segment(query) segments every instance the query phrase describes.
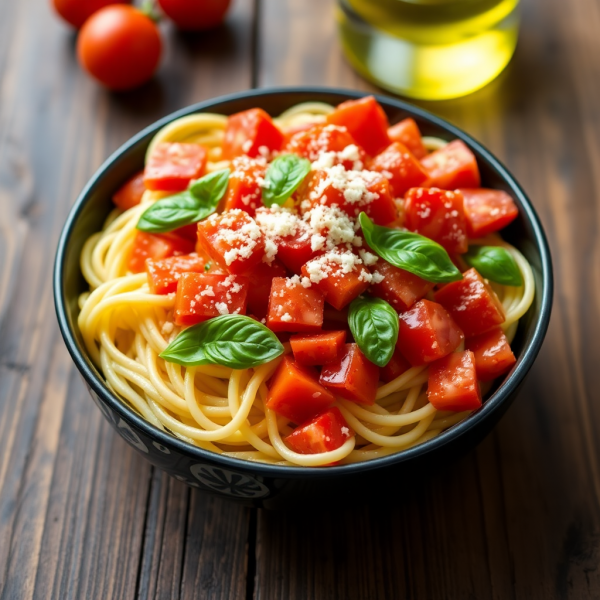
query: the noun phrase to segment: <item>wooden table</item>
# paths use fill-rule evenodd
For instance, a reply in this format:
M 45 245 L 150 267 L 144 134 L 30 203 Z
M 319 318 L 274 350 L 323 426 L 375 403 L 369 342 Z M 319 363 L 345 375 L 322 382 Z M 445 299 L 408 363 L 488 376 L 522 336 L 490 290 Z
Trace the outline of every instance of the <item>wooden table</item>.
M 157 79 L 138 91 L 116 96 L 101 90 L 79 70 L 74 55 L 74 37 L 51 13 L 48 0 L 0 1 L 0 599 L 52 598 L 97 599 L 151 598 L 290 599 L 503 599 L 600 598 L 600 85 L 600 4 L 594 0 L 525 0 L 521 42 L 513 62 L 499 79 L 473 96 L 450 102 L 419 103 L 476 136 L 505 162 L 528 191 L 541 216 L 552 246 L 557 284 L 553 318 L 544 347 L 517 402 L 496 429 L 474 452 L 426 484 L 397 499 L 395 509 L 368 508 L 307 515 L 264 512 L 238 507 L 189 488 L 153 468 L 113 432 L 89 398 L 58 333 L 51 294 L 51 265 L 60 229 L 79 190 L 106 157 L 136 131 L 173 110 L 210 97 L 255 86 L 321 84 L 372 90 L 344 62 L 335 32 L 333 0 L 237 0 L 224 28 L 200 37 L 181 35 L 165 24 L 166 54 Z

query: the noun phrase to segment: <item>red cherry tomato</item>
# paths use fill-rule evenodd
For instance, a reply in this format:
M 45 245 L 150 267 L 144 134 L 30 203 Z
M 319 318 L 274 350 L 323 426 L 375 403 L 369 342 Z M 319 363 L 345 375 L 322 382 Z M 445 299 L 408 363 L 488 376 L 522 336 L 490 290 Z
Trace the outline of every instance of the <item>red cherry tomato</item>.
M 150 18 L 140 11 L 130 6 L 114 5 L 102 8 L 86 21 L 80 32 L 77 44 L 77 52 L 80 63 L 85 70 L 102 84 L 113 90 L 122 90 L 134 88 L 147 81 L 153 74 L 159 62 L 162 44 L 158 28 Z
M 230 0 L 158 0 L 159 5 L 165 14 L 182 30 L 201 30 L 215 27 L 221 23 L 230 5 Z
M 112 4 L 129 4 L 131 0 L 51 0 L 55 10 L 63 19 L 78 30 L 90 16 L 102 8 Z

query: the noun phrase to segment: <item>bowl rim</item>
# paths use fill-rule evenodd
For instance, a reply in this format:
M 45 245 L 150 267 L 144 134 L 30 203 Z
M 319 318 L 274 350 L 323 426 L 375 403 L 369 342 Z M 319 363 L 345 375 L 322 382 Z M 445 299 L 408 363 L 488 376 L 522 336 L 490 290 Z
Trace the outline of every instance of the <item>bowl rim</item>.
M 488 150 L 472 137 L 444 119 L 402 100 L 380 94 L 373 94 L 382 103 L 427 121 L 464 142 L 487 162 L 511 188 L 519 200 L 539 251 L 542 289 L 535 292 L 541 296 L 540 311 L 530 344 L 526 346 L 512 373 L 485 402 L 481 408 L 454 426 L 432 439 L 407 449 L 383 457 L 352 464 L 333 466 L 325 468 L 286 466 L 254 462 L 224 456 L 192 445 L 152 425 L 116 396 L 96 374 L 69 325 L 64 290 L 66 249 L 74 226 L 90 194 L 100 183 L 106 170 L 145 138 L 174 120 L 193 113 L 209 110 L 217 105 L 233 101 L 258 99 L 275 95 L 314 94 L 317 102 L 322 95 L 338 95 L 350 100 L 370 95 L 363 91 L 321 86 L 292 86 L 252 89 L 208 99 L 175 111 L 146 127 L 123 144 L 105 160 L 86 184 L 69 212 L 58 242 L 53 274 L 53 287 L 55 307 L 60 330 L 73 361 L 87 383 L 119 416 L 133 424 L 151 438 L 166 446 L 173 446 L 184 455 L 200 462 L 207 461 L 256 475 L 274 478 L 323 478 L 335 476 L 344 476 L 381 469 L 420 458 L 438 451 L 474 429 L 503 409 L 505 404 L 521 384 L 539 352 L 549 324 L 553 295 L 553 274 L 549 246 L 539 218 L 527 195 L 507 168 Z

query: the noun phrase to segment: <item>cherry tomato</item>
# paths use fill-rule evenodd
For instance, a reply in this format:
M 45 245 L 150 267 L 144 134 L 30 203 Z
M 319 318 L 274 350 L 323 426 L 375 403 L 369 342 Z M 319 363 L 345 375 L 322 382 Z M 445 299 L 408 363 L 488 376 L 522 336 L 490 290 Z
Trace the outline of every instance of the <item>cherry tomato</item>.
M 113 4 L 129 4 L 131 0 L 51 0 L 55 10 L 63 19 L 75 28 L 79 29 L 89 17 L 103 7 Z
M 159 5 L 165 14 L 182 30 L 201 30 L 215 27 L 221 23 L 230 5 L 230 0 L 158 0 Z
M 140 11 L 130 6 L 115 5 L 102 8 L 86 21 L 80 32 L 77 44 L 77 52 L 80 63 L 85 70 L 102 84 L 113 90 L 122 90 L 134 88 L 145 82 L 152 76 L 158 65 L 162 48 L 162 44 L 158 28 L 150 18 Z

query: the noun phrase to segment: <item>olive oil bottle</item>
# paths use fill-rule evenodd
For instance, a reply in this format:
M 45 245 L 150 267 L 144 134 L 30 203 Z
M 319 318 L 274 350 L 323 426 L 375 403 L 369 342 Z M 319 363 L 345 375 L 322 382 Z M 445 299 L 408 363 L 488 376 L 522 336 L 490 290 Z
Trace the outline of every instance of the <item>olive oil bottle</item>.
M 505 67 L 514 53 L 518 35 L 518 0 L 338 0 L 338 21 L 342 44 L 348 59 L 357 71 L 381 87 L 405 96 L 422 99 L 448 99 L 468 94 L 482 87 L 496 77 Z

